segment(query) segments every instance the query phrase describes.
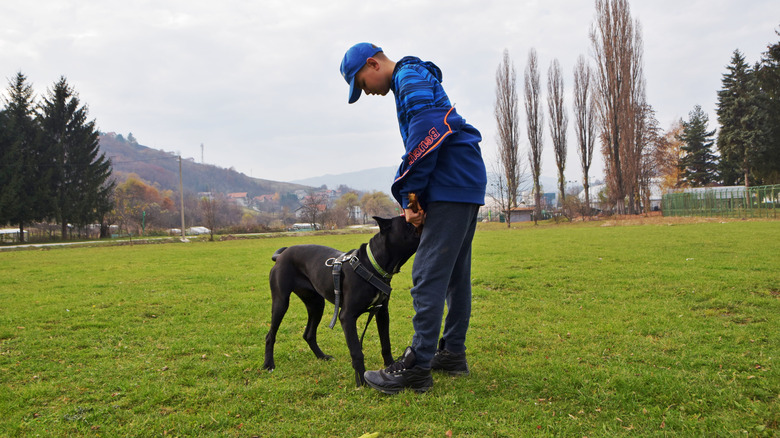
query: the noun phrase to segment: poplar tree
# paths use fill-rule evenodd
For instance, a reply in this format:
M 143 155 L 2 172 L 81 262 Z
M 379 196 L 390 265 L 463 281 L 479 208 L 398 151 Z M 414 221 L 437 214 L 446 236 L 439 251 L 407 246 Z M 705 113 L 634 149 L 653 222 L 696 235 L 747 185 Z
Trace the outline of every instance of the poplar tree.
M 574 98 L 573 109 L 575 125 L 575 130 L 581 167 L 583 175 L 583 184 L 585 196 L 585 215 L 590 216 L 589 172 L 592 162 L 595 140 L 595 124 L 596 104 L 592 86 L 592 70 L 586 62 L 584 56 L 579 56 L 574 72 Z
M 548 73 L 548 107 L 550 119 L 549 124 L 555 157 L 556 165 L 558 172 L 558 183 L 559 195 L 558 206 L 563 207 L 565 199 L 565 178 L 564 174 L 567 154 L 567 139 L 566 135 L 568 123 L 568 116 L 564 104 L 564 85 L 559 63 L 556 58 L 551 64 Z
M 692 187 L 705 187 L 717 181 L 715 156 L 712 151 L 715 130 L 707 131 L 708 117 L 698 104 L 689 114 L 689 120 L 682 123 L 683 129 L 678 139 L 684 143 L 681 147 L 683 155 L 680 161 L 679 166 L 683 181 Z
M 503 55 L 503 60 L 496 72 L 496 98 L 494 110 L 498 136 L 499 158 L 500 173 L 504 176 L 498 175 L 496 199 L 501 209 L 505 211 L 507 227 L 511 226 L 511 208 L 516 207 L 519 188 L 524 179 L 524 171 L 519 153 L 520 133 L 520 105 L 517 88 L 515 68 L 509 57 L 509 52 L 505 49 Z
M 643 112 L 649 108 L 644 98 L 643 51 L 641 31 L 638 21 L 632 20 L 628 0 L 596 0 L 596 20 L 590 32 L 593 53 L 596 63 L 594 82 L 598 101 L 599 121 L 608 190 L 618 213 L 636 213 L 636 203 L 644 144 L 639 141 L 644 137 L 643 127 L 638 125 L 647 115 Z
M 532 48 L 529 52 L 528 59 L 528 63 L 524 74 L 525 96 L 525 104 L 527 123 L 527 133 L 530 145 L 529 152 L 529 161 L 532 174 L 534 191 L 534 223 L 537 224 L 538 220 L 541 216 L 541 191 L 540 180 L 542 160 L 543 142 L 543 111 L 541 107 L 541 95 L 540 74 L 538 68 L 538 62 L 536 50 Z

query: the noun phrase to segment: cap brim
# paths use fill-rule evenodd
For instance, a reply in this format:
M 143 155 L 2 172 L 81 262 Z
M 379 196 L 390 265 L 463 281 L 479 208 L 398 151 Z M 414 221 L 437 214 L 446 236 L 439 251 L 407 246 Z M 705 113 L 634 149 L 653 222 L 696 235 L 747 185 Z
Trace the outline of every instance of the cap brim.
M 355 86 L 355 82 L 354 77 L 352 81 L 350 84 L 349 98 L 348 102 L 351 104 L 355 102 L 360 98 L 361 94 L 361 90 L 360 88 Z

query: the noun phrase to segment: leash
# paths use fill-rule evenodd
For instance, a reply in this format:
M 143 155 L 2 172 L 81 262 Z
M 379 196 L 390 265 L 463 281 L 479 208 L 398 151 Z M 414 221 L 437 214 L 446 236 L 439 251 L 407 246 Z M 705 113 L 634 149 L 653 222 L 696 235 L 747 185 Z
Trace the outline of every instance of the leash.
M 334 284 L 334 313 L 329 326 L 330 330 L 334 328 L 339 313 L 341 301 L 341 276 L 342 266 L 344 262 L 348 262 L 354 271 L 362 278 L 381 292 L 376 294 L 374 299 L 369 306 L 369 319 L 364 330 L 363 335 L 364 336 L 367 329 L 368 325 L 379 307 L 389 299 L 392 289 L 390 285 L 378 277 L 361 263 L 357 255 L 357 250 L 354 249 L 334 259 L 328 259 L 326 265 L 332 260 L 332 273 Z M 392 276 L 379 266 L 370 250 L 370 242 L 366 247 L 369 258 L 376 272 L 378 273 L 389 282 Z M 361 336 L 361 346 L 363 337 Z
M 363 344 L 363 340 L 368 328 L 371 321 L 378 311 L 383 305 L 384 304 L 378 304 L 378 305 L 370 307 L 368 311 L 369 315 L 366 324 L 360 339 L 360 344 L 362 350 Z M 379 296 L 379 294 L 376 295 Z

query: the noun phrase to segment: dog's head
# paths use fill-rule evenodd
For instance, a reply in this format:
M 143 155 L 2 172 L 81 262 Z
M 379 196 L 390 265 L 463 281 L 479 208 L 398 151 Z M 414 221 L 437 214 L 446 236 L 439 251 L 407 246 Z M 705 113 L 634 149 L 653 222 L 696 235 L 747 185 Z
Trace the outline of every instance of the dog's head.
M 378 223 L 380 230 L 371 240 L 374 251 L 384 251 L 394 263 L 395 269 L 399 268 L 416 252 L 420 239 L 420 235 L 414 225 L 407 222 L 403 216 L 397 216 L 390 219 L 375 216 L 374 218 Z

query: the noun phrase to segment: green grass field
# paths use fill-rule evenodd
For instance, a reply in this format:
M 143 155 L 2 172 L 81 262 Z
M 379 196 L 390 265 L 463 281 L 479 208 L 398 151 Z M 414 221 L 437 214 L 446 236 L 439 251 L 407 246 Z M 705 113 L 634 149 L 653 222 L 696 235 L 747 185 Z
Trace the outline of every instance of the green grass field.
M 300 243 L 318 243 L 348 250 L 368 240 L 368 234 L 326 235 L 206 242 L 64 248 L 0 252 L 0 436 L 358 436 L 379 431 L 380 436 L 777 436 L 780 432 L 780 376 L 777 369 L 780 350 L 780 222 L 756 221 L 711 222 L 694 224 L 618 226 L 596 223 L 516 228 L 480 227 L 474 240 L 473 311 L 468 348 L 471 376 L 458 378 L 436 374 L 432 391 L 385 396 L 369 388 L 355 389 L 348 352 L 340 328 L 326 329 L 332 306 L 327 307 L 319 331 L 320 346 L 336 360 L 317 361 L 301 337 L 306 320 L 304 304 L 294 297 L 277 338 L 275 372 L 261 370 L 271 305 L 267 277 L 274 249 Z M 409 263 L 393 281 L 391 332 L 394 354 L 399 355 L 412 339 Z M 364 347 L 368 369 L 382 367 L 375 327 L 369 328 Z

